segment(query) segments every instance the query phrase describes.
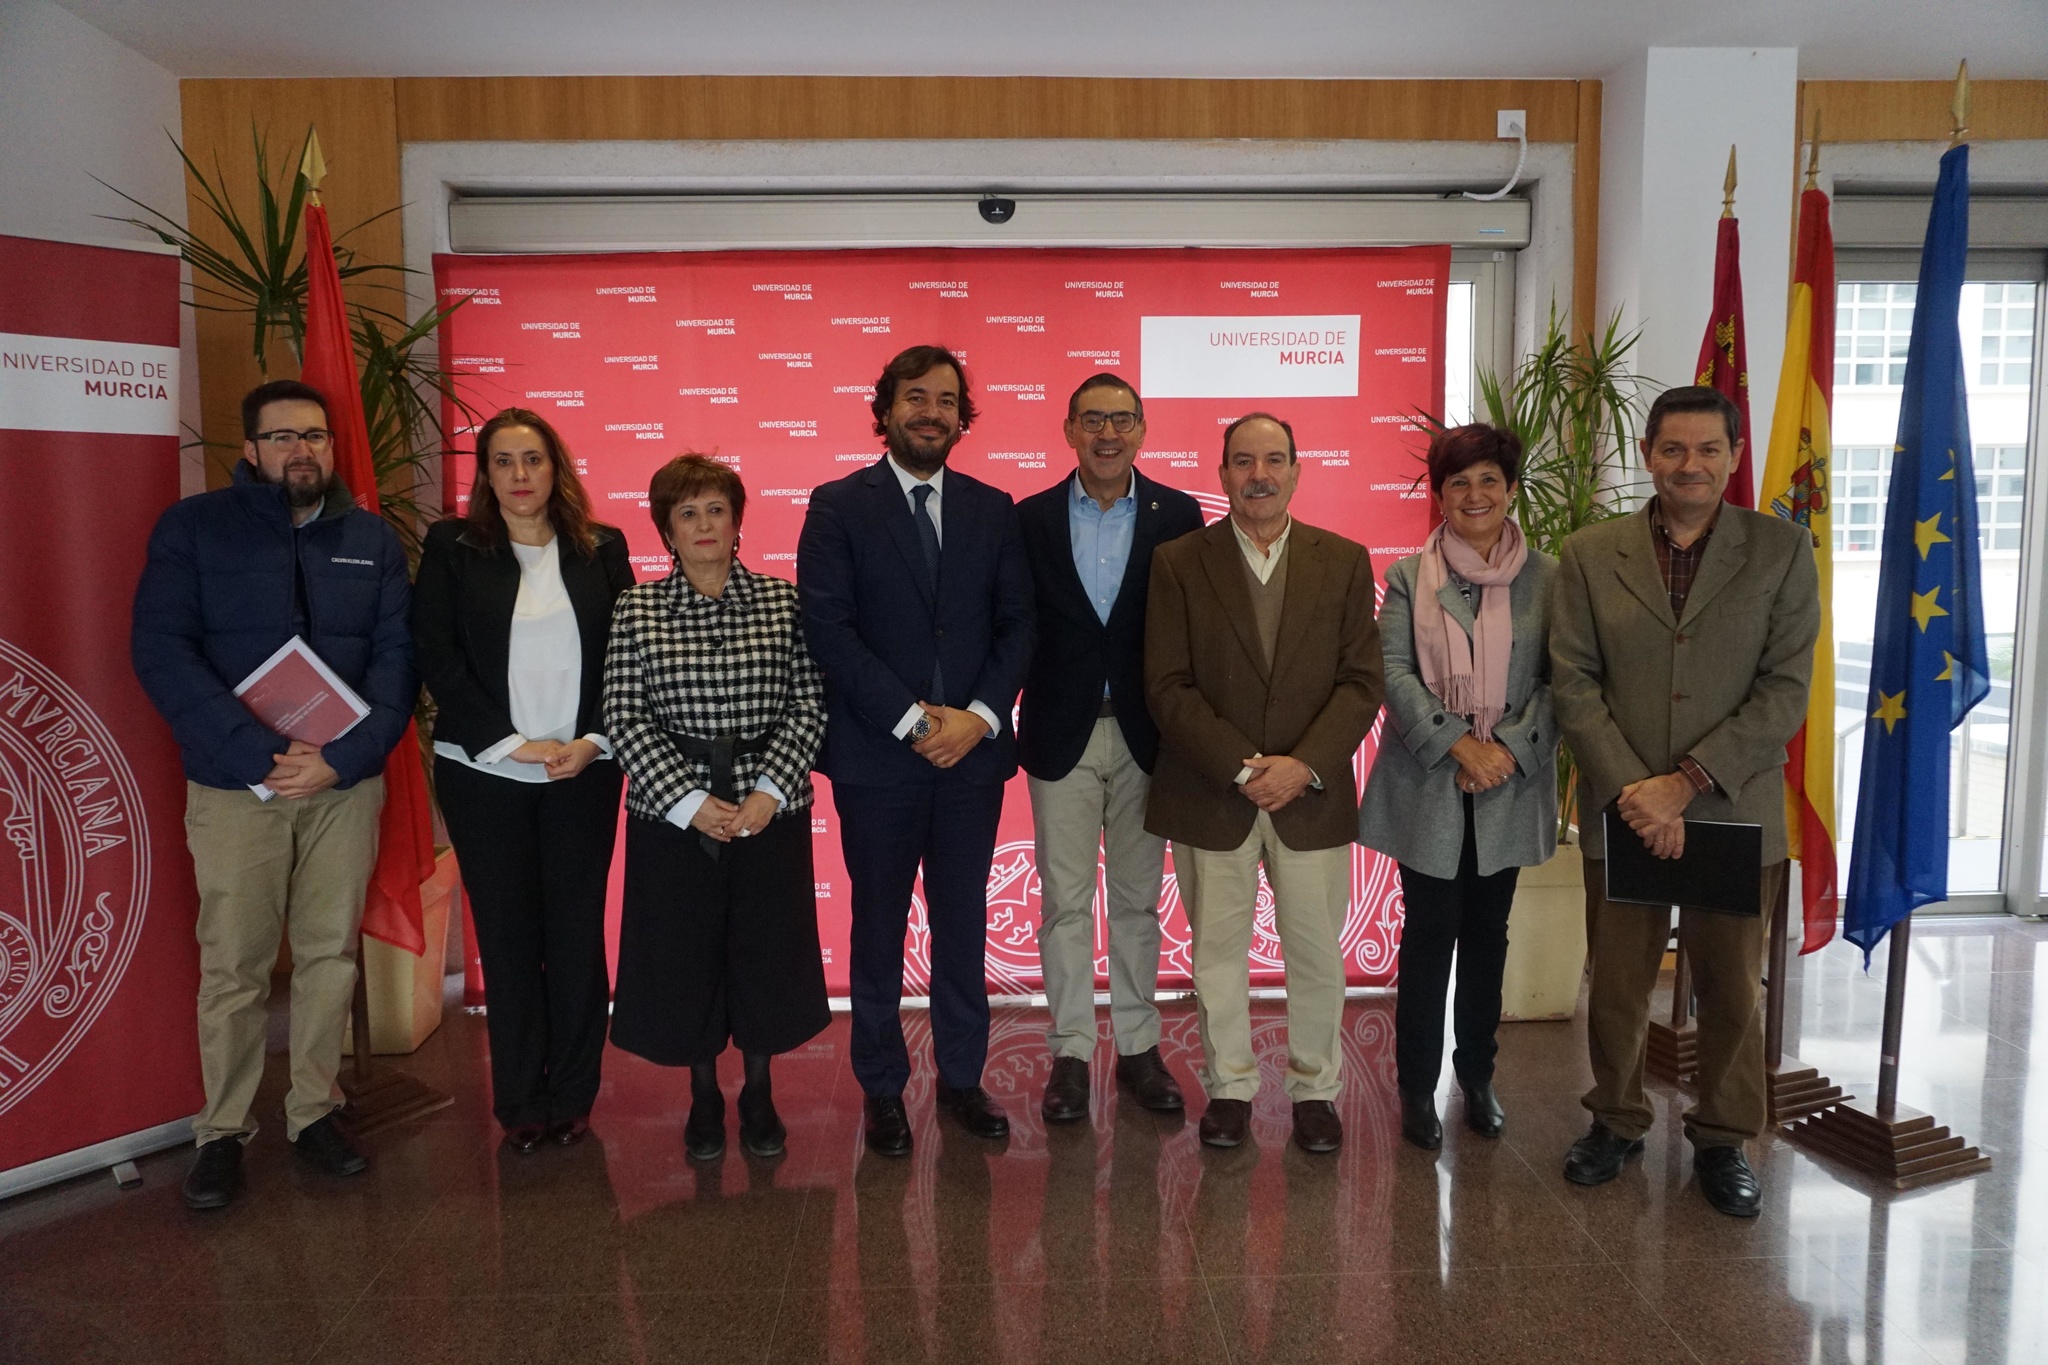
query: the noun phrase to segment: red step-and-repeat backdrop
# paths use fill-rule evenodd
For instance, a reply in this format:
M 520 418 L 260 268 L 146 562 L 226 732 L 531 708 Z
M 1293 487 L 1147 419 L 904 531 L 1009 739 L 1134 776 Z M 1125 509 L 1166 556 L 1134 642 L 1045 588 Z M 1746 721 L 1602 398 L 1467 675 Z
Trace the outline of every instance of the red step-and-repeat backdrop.
M 1416 414 L 1441 411 L 1448 247 L 1363 250 L 853 250 L 435 258 L 440 302 L 466 301 L 443 328 L 443 353 L 468 402 L 485 414 L 513 404 L 540 411 L 563 432 L 602 519 L 624 528 L 641 578 L 665 574 L 670 563 L 645 509 L 652 471 L 682 450 L 715 452 L 741 472 L 750 493 L 741 558 L 755 570 L 789 577 L 810 489 L 882 457 L 868 405 L 884 362 L 910 344 L 943 343 L 963 358 L 982 415 L 949 463 L 1020 497 L 1053 484 L 1073 468 L 1061 431 L 1069 392 L 1098 370 L 1125 375 L 1144 395 L 1149 436 L 1138 463 L 1148 475 L 1196 495 L 1212 519 L 1226 510 L 1217 479 L 1222 426 L 1252 408 L 1272 410 L 1293 424 L 1304 468 L 1293 512 L 1369 546 L 1377 570 L 1419 548 L 1428 528 Z M 1025 993 L 1040 983 L 1035 938 L 1039 909 L 1028 798 L 1021 773 L 1009 792 L 989 887 L 989 982 L 996 993 Z M 1353 984 L 1390 982 L 1402 910 L 1393 863 L 1354 847 L 1354 899 L 1342 939 Z M 849 896 L 828 780 L 820 778 L 814 815 L 820 921 L 829 985 L 844 994 Z M 1170 872 L 1164 892 L 1164 984 L 1189 980 L 1189 933 Z M 1264 887 L 1253 949 L 1255 977 L 1276 984 L 1283 964 Z M 919 902 L 906 952 L 913 989 L 926 981 L 927 945 Z M 460 512 L 476 465 L 468 456 L 448 462 L 448 505 Z M 451 431 L 473 430 L 451 407 Z

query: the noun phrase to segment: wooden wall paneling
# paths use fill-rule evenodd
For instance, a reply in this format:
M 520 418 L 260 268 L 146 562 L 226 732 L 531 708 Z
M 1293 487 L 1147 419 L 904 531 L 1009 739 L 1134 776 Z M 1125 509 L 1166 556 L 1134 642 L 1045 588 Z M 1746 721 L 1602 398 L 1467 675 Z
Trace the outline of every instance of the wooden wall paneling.
M 1371 81 L 889 77 L 459 77 L 398 79 L 396 86 L 402 141 L 529 140 L 654 140 L 1059 138 L 1493 140 L 1497 108 L 1524 108 L 1534 141 L 1571 142 L 1577 137 L 1578 83 L 1570 80 L 1397 80 Z
M 1603 96 L 1602 81 L 1578 81 L 1573 191 L 1573 224 L 1574 240 L 1572 327 L 1577 334 L 1597 334 L 1602 324 L 1597 293 L 1601 139 Z
M 1809 124 L 1814 110 L 1822 113 L 1824 142 L 1946 141 L 1950 131 L 1954 80 L 1932 81 L 1803 81 L 1802 104 Z M 1971 84 L 1970 135 L 1972 141 L 2048 139 L 2048 80 L 1973 80 Z
M 390 79 L 322 79 L 318 80 L 188 80 L 181 82 L 183 142 L 192 159 L 210 173 L 219 165 L 237 208 L 247 217 L 256 212 L 256 181 L 251 127 L 264 133 L 272 169 L 293 164 L 309 124 L 317 128 L 328 169 L 322 193 L 337 235 L 401 203 L 400 155 L 394 91 Z M 200 311 L 196 318 L 203 430 L 207 442 L 240 449 L 239 404 L 242 394 L 265 378 L 253 360 L 250 319 L 247 314 Z M 399 215 L 393 213 L 345 237 L 362 261 L 398 264 L 404 260 Z M 205 241 L 226 250 L 230 240 L 188 186 L 188 220 Z M 209 485 L 223 483 L 236 453 L 216 448 L 208 452 Z M 361 281 L 350 284 L 351 297 L 391 306 L 399 297 Z M 295 377 L 298 365 L 287 350 L 271 359 L 270 378 Z

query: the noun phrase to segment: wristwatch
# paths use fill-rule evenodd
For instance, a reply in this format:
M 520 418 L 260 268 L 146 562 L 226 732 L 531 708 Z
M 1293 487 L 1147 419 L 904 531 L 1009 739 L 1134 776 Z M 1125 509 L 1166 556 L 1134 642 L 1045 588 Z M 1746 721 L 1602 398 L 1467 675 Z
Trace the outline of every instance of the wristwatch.
M 935 729 L 929 714 L 921 714 L 906 733 L 906 740 L 913 744 L 921 742 L 930 737 Z

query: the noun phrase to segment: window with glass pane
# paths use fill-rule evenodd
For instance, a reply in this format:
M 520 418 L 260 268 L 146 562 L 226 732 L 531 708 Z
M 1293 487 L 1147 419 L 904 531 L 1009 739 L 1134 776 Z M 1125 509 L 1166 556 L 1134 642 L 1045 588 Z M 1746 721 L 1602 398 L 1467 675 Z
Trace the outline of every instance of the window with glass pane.
M 2032 361 L 2039 289 L 2034 281 L 1970 281 L 1963 290 L 1961 320 L 1979 516 L 1983 602 L 1993 679 L 1992 692 L 1951 735 L 1950 891 L 1956 894 L 1999 890 L 2014 633 L 2018 607 Z M 1839 285 L 1832 470 L 1836 652 L 1837 783 L 1842 867 L 1847 866 L 1861 764 L 1881 541 L 1915 288 L 1911 283 L 1844 280 Z

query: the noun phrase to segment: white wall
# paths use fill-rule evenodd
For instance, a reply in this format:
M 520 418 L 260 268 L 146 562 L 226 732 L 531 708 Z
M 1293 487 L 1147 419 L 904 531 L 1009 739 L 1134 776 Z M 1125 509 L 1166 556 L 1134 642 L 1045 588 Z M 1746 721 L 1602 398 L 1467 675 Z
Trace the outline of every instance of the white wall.
M 155 241 L 137 229 L 106 221 L 96 215 L 125 213 L 121 200 L 93 180 L 95 176 L 184 221 L 185 203 L 183 173 L 167 133 L 177 133 L 181 119 L 177 77 L 48 0 L 0 0 L 0 233 L 109 245 L 129 245 Z M 198 428 L 196 351 L 189 311 L 181 326 L 183 420 Z M 192 450 L 180 468 L 187 493 L 205 485 L 203 466 Z
M 1620 308 L 1628 325 L 1643 328 L 1637 369 L 1667 385 L 1690 384 L 1711 305 L 1716 235 L 1729 145 L 1737 147 L 1739 180 L 1735 210 L 1741 225 L 1744 304 L 1752 427 L 1764 436 L 1752 454 L 1753 469 L 1762 472 L 1783 343 L 1792 214 L 1798 51 L 1790 48 L 1655 48 L 1606 76 L 1603 103 L 1603 158 L 1599 304 L 1604 313 Z

